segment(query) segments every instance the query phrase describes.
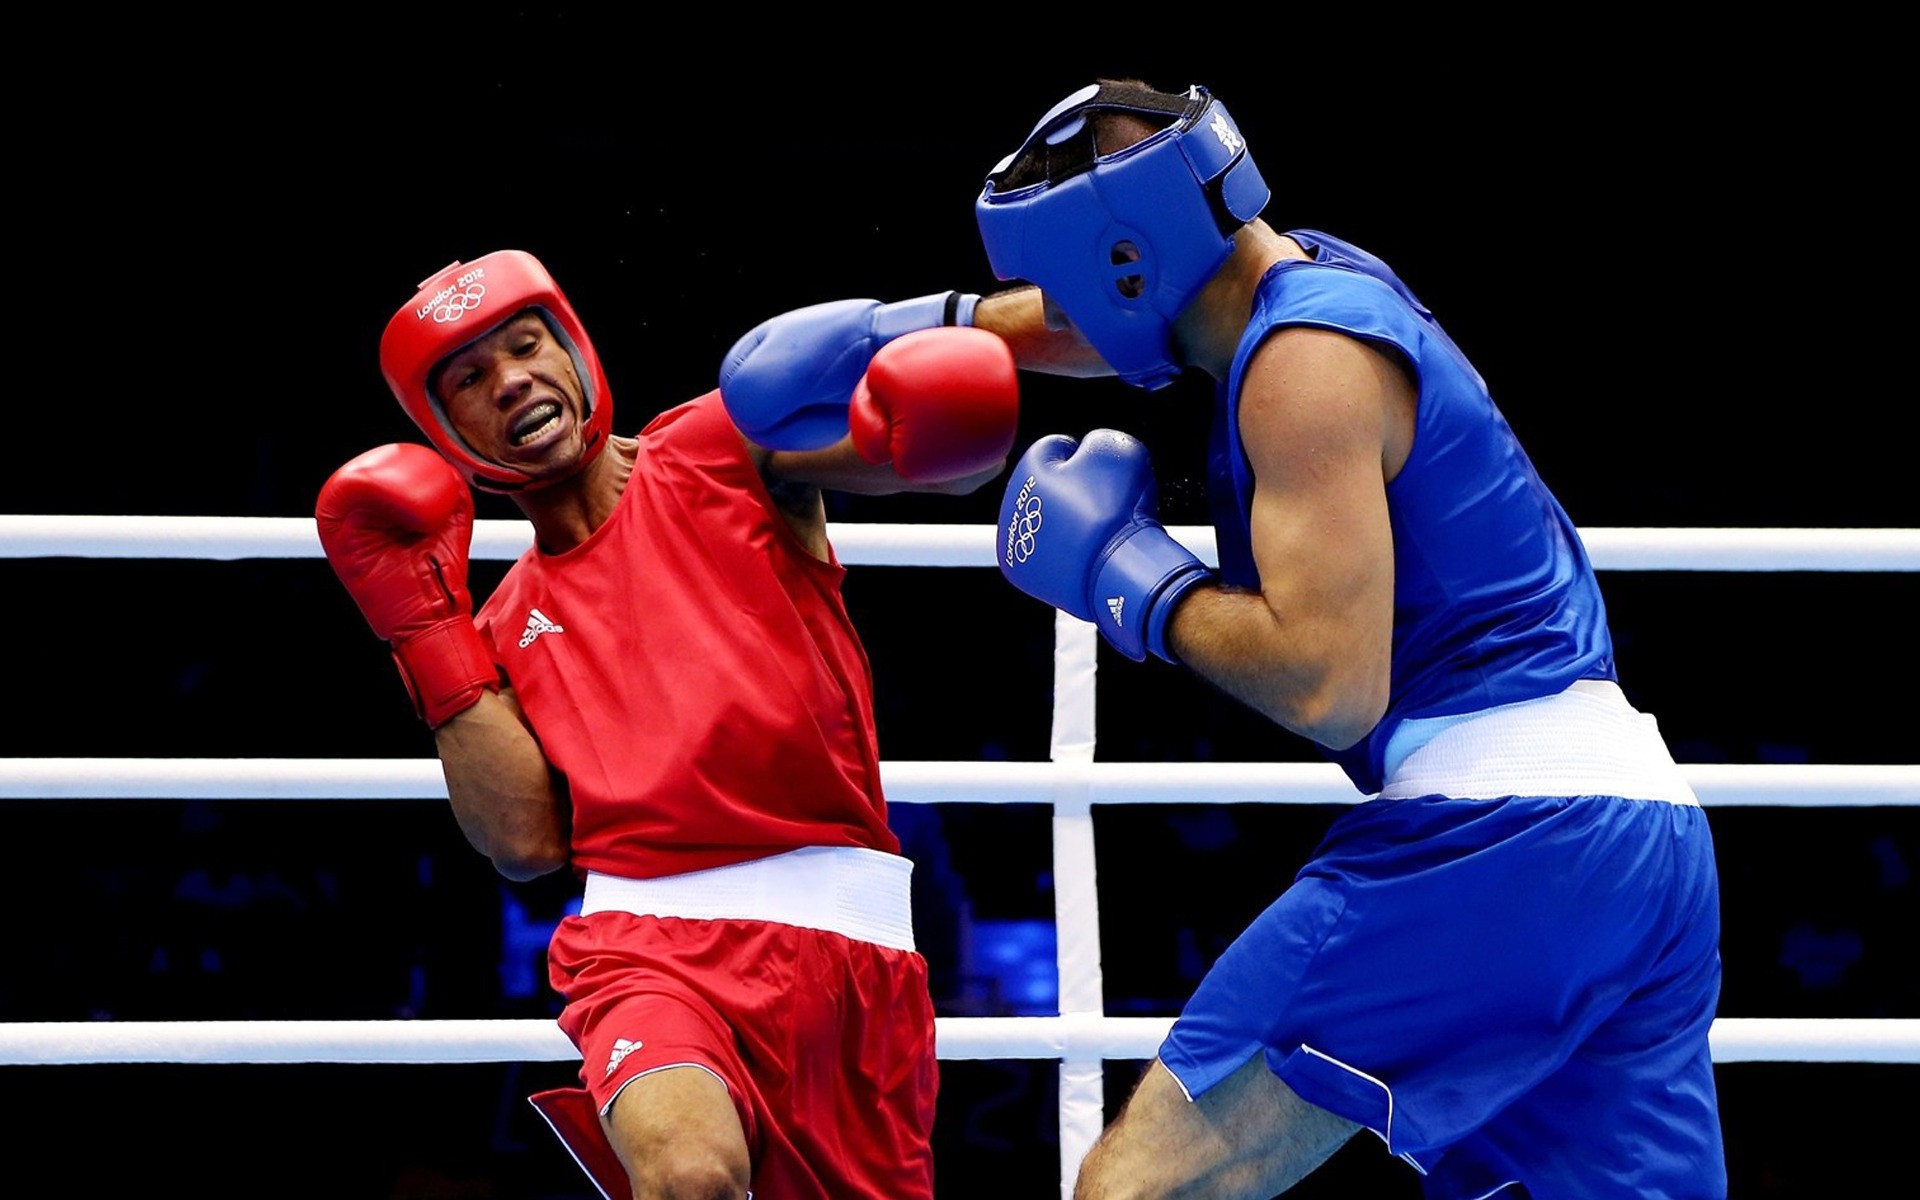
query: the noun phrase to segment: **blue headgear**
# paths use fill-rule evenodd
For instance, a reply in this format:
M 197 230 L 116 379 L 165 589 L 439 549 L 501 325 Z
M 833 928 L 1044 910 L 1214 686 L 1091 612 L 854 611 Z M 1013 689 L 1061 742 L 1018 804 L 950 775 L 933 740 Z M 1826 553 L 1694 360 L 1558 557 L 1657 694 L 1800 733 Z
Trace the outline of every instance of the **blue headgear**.
M 1226 108 L 1200 86 L 1174 97 L 1133 87 L 1092 84 L 1075 91 L 1046 113 L 1019 149 L 996 165 L 975 205 L 986 256 L 997 278 L 1034 283 L 1066 313 L 1123 381 L 1148 389 L 1164 387 L 1182 371 L 1172 358 L 1171 325 L 1231 253 L 1234 232 L 1261 212 L 1271 195 Z M 1172 123 L 1127 149 L 1100 156 L 1095 145 L 1089 110 L 1120 111 Z

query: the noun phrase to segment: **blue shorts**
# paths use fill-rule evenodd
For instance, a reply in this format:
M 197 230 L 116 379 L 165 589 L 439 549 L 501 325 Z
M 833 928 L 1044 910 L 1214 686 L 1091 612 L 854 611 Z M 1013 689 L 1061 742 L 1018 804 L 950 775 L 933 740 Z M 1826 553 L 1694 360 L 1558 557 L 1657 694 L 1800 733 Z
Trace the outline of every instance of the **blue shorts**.
M 1163 1063 L 1196 1098 L 1257 1054 L 1304 1100 L 1368 1127 L 1424 1175 L 1427 1197 L 1472 1200 L 1518 1181 L 1534 1197 L 1720 1200 L 1727 1185 L 1708 1035 L 1720 990 L 1718 883 L 1708 823 L 1697 805 L 1600 797 L 1473 800 L 1425 797 L 1367 801 L 1342 814 L 1290 888 L 1238 937 L 1204 977 L 1158 1052 Z

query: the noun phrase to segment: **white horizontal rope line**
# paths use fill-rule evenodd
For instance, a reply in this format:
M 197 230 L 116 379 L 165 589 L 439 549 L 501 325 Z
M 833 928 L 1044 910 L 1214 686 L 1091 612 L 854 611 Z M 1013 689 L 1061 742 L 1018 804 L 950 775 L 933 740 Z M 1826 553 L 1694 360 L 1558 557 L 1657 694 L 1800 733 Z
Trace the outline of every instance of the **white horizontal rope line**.
M 1062 788 L 1084 789 L 1094 803 L 1264 803 L 1347 805 L 1363 800 L 1335 765 L 1319 763 L 1152 763 L 883 761 L 882 782 L 890 803 L 1021 803 L 1051 805 Z M 438 759 L 56 758 L 0 758 L 0 799 L 221 799 L 246 800 L 446 799 L 445 781 Z M 1920 765 L 1684 764 L 1680 768 L 1706 806 L 1860 807 L 1920 805 Z
M 66 1065 L 112 1063 L 444 1063 L 577 1061 L 580 1055 L 552 1020 L 478 1020 L 217 1021 L 104 1021 L 0 1024 L 0 1062 L 25 1065 Z
M 536 1019 L 461 1020 L 16 1022 L 0 1024 L 0 1065 L 315 1063 L 400 1064 L 578 1061 L 578 1054 L 553 1021 Z M 936 1052 L 941 1059 L 1052 1059 L 1076 1061 L 1153 1058 L 1173 1019 L 1077 1016 L 936 1019 Z M 1920 1019 L 1786 1019 L 1720 1018 L 1710 1028 L 1710 1046 L 1715 1062 L 1920 1063 Z
M 1667 528 L 1597 527 L 1578 531 L 1596 567 L 1613 570 L 1710 571 L 1920 571 L 1920 528 Z M 0 557 L 28 558 L 60 557 L 162 559 L 318 558 L 323 553 L 311 518 L 229 517 L 0 515 Z M 856 522 L 828 524 L 828 535 L 846 565 L 993 567 L 994 526 Z M 522 520 L 486 519 L 475 522 L 472 555 L 477 560 L 512 560 L 531 544 L 531 526 Z M 1175 525 L 1168 531 L 1208 564 L 1217 564 L 1217 543 L 1211 526 Z
M 1849 765 L 1781 764 L 1683 764 L 1680 768 L 1704 806 L 1868 807 L 1920 805 L 1920 765 Z
M 170 558 L 219 559 L 321 557 L 322 552 L 313 518 L 126 516 L 0 515 L 0 557 Z M 525 540 L 532 541 L 529 527 Z
M 0 799 L 242 799 L 281 800 L 324 799 L 447 799 L 444 774 L 437 759 L 284 759 L 30 758 L 0 760 Z
M 1700 571 L 1920 571 L 1920 529 L 1858 528 L 1648 528 L 1598 527 L 1578 531 L 1596 568 L 1611 570 Z
M 1920 1063 L 1920 1019 L 1815 1019 L 1723 1018 L 1715 1021 L 1710 1030 L 1710 1043 L 1714 1062 L 1832 1062 Z

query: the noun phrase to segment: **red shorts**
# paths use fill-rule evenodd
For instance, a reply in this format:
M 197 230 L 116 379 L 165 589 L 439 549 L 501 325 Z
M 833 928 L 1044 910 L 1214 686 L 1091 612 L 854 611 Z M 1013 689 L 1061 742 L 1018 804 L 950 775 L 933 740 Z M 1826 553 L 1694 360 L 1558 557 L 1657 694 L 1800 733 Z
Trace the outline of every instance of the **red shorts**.
M 558 1023 L 582 1054 L 581 1089 L 561 1089 L 532 1099 L 605 1194 L 623 1200 L 629 1188 L 597 1120 L 626 1083 L 651 1070 L 690 1063 L 713 1071 L 729 1088 L 752 1156 L 754 1192 L 778 1200 L 932 1200 L 933 1188 L 931 1139 L 938 1085 L 934 1013 L 923 956 L 827 932 L 759 921 L 663 918 L 612 911 L 563 918 L 550 940 L 549 981 L 566 1002 Z

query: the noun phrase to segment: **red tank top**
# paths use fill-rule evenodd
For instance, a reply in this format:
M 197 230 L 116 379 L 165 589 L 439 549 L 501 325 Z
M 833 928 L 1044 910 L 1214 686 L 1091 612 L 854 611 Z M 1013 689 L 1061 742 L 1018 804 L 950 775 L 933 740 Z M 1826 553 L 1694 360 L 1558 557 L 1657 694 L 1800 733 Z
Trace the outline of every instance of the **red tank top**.
M 581 545 L 556 556 L 531 548 L 512 565 L 475 617 L 553 765 L 571 786 L 573 867 L 642 879 L 709 868 L 808 846 L 856 846 L 898 853 L 881 789 L 870 667 L 841 597 L 842 565 L 810 555 L 775 508 L 715 391 L 661 414 L 642 431 L 632 476 L 608 521 Z

